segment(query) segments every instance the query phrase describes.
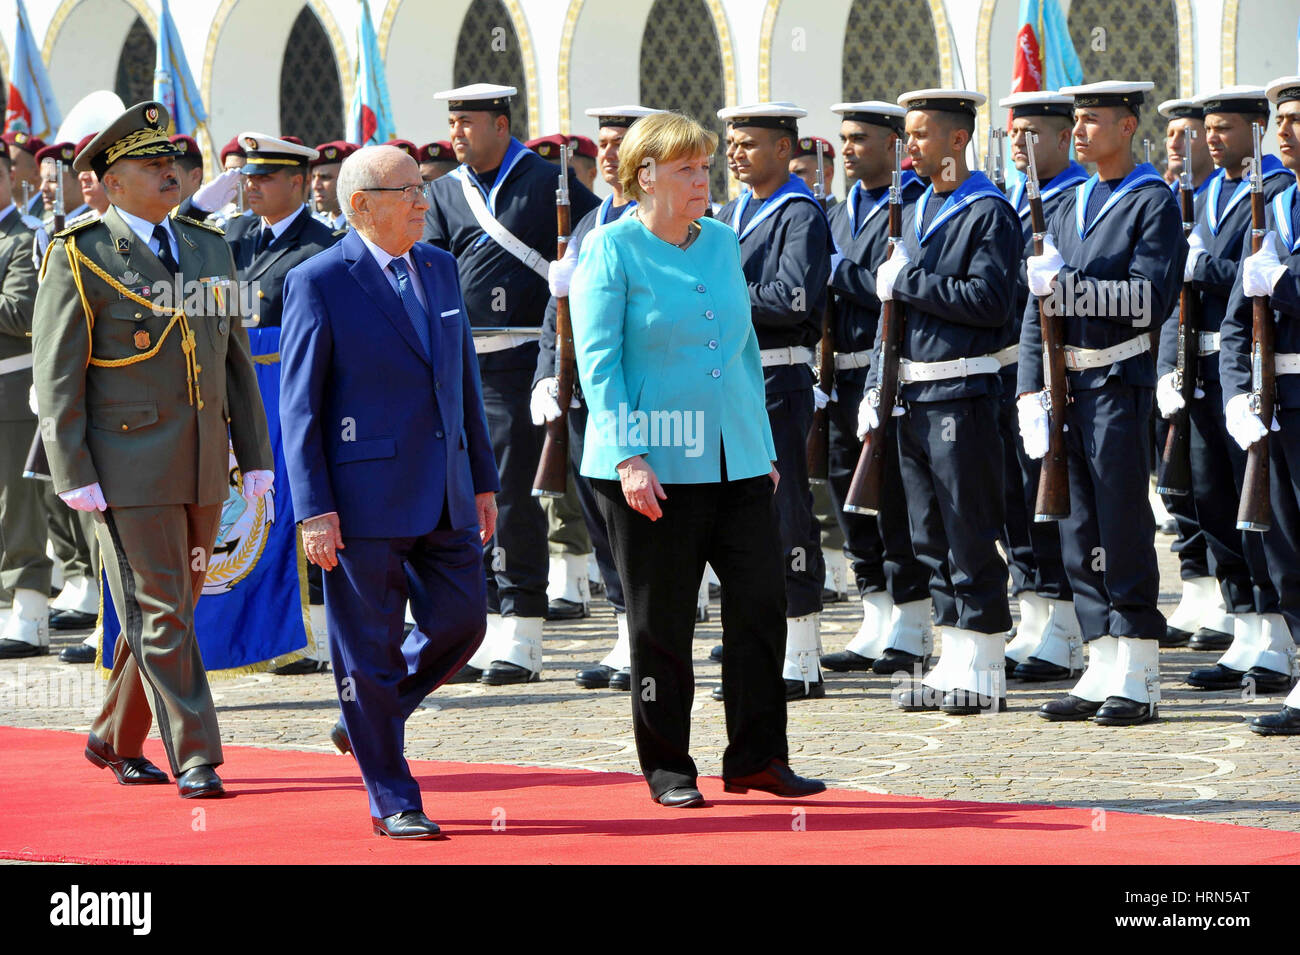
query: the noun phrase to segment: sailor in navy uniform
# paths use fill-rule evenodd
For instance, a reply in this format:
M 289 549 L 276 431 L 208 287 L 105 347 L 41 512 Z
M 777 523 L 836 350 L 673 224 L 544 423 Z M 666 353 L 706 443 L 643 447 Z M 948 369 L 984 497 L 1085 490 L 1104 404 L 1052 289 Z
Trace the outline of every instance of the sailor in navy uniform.
M 1269 562 L 1295 563 L 1294 543 L 1275 533 L 1244 533 L 1237 528 L 1236 515 L 1247 457 L 1226 431 L 1218 365 L 1219 327 L 1228 303 L 1251 220 L 1251 185 L 1247 170 L 1253 147 L 1252 124 L 1269 125 L 1269 102 L 1262 87 L 1233 87 L 1199 97 L 1194 106 L 1204 111 L 1204 133 L 1217 169 L 1196 201 L 1196 227 L 1189 238 L 1190 248 L 1184 271 L 1184 286 L 1195 296 L 1199 318 L 1197 383 L 1189 414 L 1192 499 L 1201 534 L 1214 560 L 1217 586 L 1229 616 L 1230 644 L 1210 643 L 1225 653 L 1214 666 L 1193 670 L 1187 682 L 1205 689 L 1237 689 L 1247 677 L 1260 693 L 1290 689 L 1290 666 L 1277 671 L 1256 665 L 1260 655 L 1291 646 L 1277 591 L 1268 577 Z M 1162 417 L 1170 417 L 1185 404 L 1174 380 L 1178 345 L 1177 313 L 1163 326 L 1158 367 L 1157 403 Z M 1261 165 L 1265 201 L 1270 201 L 1296 180 L 1274 155 L 1264 155 Z M 1275 639 L 1285 636 L 1285 644 L 1270 649 L 1261 632 Z M 1207 648 L 1200 630 L 1191 639 L 1192 648 Z M 1300 597 L 1287 594 L 1292 603 Z
M 1029 457 L 1042 458 L 1048 437 L 1038 295 L 1061 323 L 1070 393 L 1065 436 L 1070 486 L 1070 516 L 1060 521 L 1062 552 L 1089 658 L 1087 669 L 1068 695 L 1044 704 L 1038 713 L 1048 720 L 1092 720 L 1105 725 L 1133 725 L 1157 718 L 1159 695 L 1158 649 L 1166 621 L 1157 608 L 1159 577 L 1154 545 L 1155 526 L 1148 500 L 1152 409 L 1156 379 L 1151 334 L 1168 315 L 1179 290 L 1187 250 L 1173 193 L 1151 164 L 1136 164 L 1130 151 L 1147 82 L 1107 81 L 1060 90 L 1074 97 L 1074 145 L 1080 161 L 1097 163 L 1098 173 L 1062 198 L 1049 221 L 1044 253 L 1026 261 L 1031 296 L 1022 325 L 1018 385 L 1021 435 Z
M 1179 647 L 1191 644 L 1194 649 L 1223 650 L 1231 640 L 1233 626 L 1220 584 L 1225 576 L 1241 577 L 1244 573 L 1239 556 L 1226 565 L 1216 562 L 1212 571 L 1207 536 L 1200 527 L 1195 496 L 1161 494 L 1161 501 L 1176 526 L 1176 536 L 1170 550 L 1180 558 L 1181 600 L 1167 618 L 1166 635 L 1160 642 L 1161 647 Z M 1202 192 L 1209 186 L 1214 167 L 1206 141 L 1203 108 L 1195 99 L 1174 99 L 1161 102 L 1156 110 L 1168 120 L 1165 137 L 1166 163 L 1164 177 L 1176 199 L 1180 196 L 1179 176 L 1186 170 L 1191 170 L 1197 209 Z M 1156 467 L 1167 440 L 1169 421 L 1160 413 L 1154 421 Z M 1179 303 L 1175 300 L 1171 314 L 1162 327 L 1162 335 L 1172 335 L 1176 343 Z M 1157 358 L 1157 375 L 1167 374 L 1173 367 L 1172 351 L 1164 364 Z
M 636 105 L 618 105 L 588 109 L 585 114 L 598 120 L 597 170 L 613 192 L 572 228 L 565 257 L 552 265 L 549 283 L 552 296 L 546 308 L 530 405 L 534 423 L 541 424 L 559 418 L 556 342 L 556 297 L 566 296 L 583 240 L 591 233 L 615 221 L 638 206 L 636 201 L 624 196 L 618 178 L 618 149 L 629 128 L 640 118 L 663 111 Z M 630 636 L 622 587 L 614 562 L 604 521 L 596 505 L 588 479 L 579 473 L 587 418 L 587 407 L 575 376 L 573 400 L 568 415 L 570 474 L 609 600 L 616 614 L 617 640 L 612 650 L 594 667 L 580 670 L 574 679 L 579 686 L 590 689 L 607 688 L 626 691 L 630 689 Z M 581 322 L 581 316 L 571 315 L 571 322 Z
M 433 193 L 423 239 L 455 255 L 471 326 L 540 328 L 550 296 L 547 278 L 556 247 L 555 214 L 556 168 L 509 135 L 509 115 L 514 87 L 476 84 L 435 94 L 435 98 L 447 101 L 451 143 L 461 166 L 431 184 Z M 468 664 L 488 686 L 537 681 L 542 669 L 542 628 L 547 609 L 547 534 L 544 512 L 531 491 L 545 432 L 533 424 L 529 406 L 539 347 L 532 337 L 504 333 L 475 339 L 488 422 L 502 487 L 497 499 L 500 512 L 495 539 L 485 552 L 490 612 L 487 636 Z M 579 221 L 599 203 L 570 170 L 571 219 Z
M 883 491 L 885 502 L 876 516 L 847 513 L 843 506 L 863 445 L 857 436 L 858 410 L 871 368 L 881 305 L 875 286 L 875 273 L 888 251 L 888 204 L 896 141 L 904 136 L 905 109 L 893 103 L 869 101 L 833 105 L 831 111 L 841 116 L 840 140 L 846 180 L 853 182 L 845 200 L 830 208 L 828 219 L 837 251 L 833 258 L 829 287 L 834 298 L 835 394 L 828 407 L 830 416 L 828 486 L 863 606 L 863 622 L 844 650 L 822 656 L 822 669 L 836 672 L 865 671 L 888 674 L 922 665 L 932 639 L 932 607 L 929 590 L 929 571 L 913 554 L 903 486 L 896 454 L 887 455 Z M 925 187 L 910 169 L 901 173 L 902 199 L 905 208 L 915 202 Z M 891 441 L 897 423 L 890 423 Z
M 1286 551 L 1300 539 L 1300 193 L 1293 182 L 1266 204 L 1266 232 L 1260 252 L 1252 254 L 1249 229 L 1242 241 L 1242 259 L 1220 327 L 1221 341 L 1219 372 L 1227 430 L 1237 445 L 1245 450 L 1260 439 L 1269 441 L 1269 467 L 1272 526 L 1263 536 L 1270 576 L 1283 604 L 1284 621 L 1277 621 L 1272 614 L 1262 615 L 1265 623 L 1255 640 L 1254 674 L 1263 671 L 1294 674 L 1295 649 L 1286 639 L 1299 625 L 1291 605 L 1300 589 L 1300 561 Z M 1252 410 L 1252 299 L 1268 295 L 1274 318 L 1275 403 L 1272 430 Z M 1276 111 L 1278 149 L 1283 165 L 1294 174 L 1300 173 L 1300 75 L 1275 79 L 1265 90 Z M 1295 687 L 1278 712 L 1254 718 L 1249 728 L 1263 735 L 1300 735 L 1300 686 Z
M 956 715 L 998 711 L 1005 707 L 1004 645 L 1011 623 L 1006 587 L 1007 568 L 996 547 L 1004 516 L 1003 470 L 998 415 L 1000 357 L 1015 296 L 1015 279 L 1021 251 L 1020 225 L 1008 200 L 984 174 L 966 168 L 965 154 L 984 95 L 966 90 L 925 89 L 902 94 L 897 101 L 906 109 L 905 128 L 914 171 L 932 182 L 903 217 L 901 243 L 876 271 L 876 291 L 881 300 L 893 299 L 906 315 L 900 350 L 900 406 L 880 409 L 878 386 L 870 389 L 860 405 L 858 433 L 863 435 L 884 415 L 900 412 L 897 447 L 916 556 L 930 571 L 935 617 L 942 643 L 939 663 L 894 698 L 903 710 L 939 710 Z
M 833 245 L 824 212 L 803 180 L 789 172 L 789 162 L 798 138 L 797 122 L 807 111 L 788 103 L 761 103 L 719 110 L 717 116 L 727 123 L 727 159 L 732 172 L 746 187 L 738 198 L 724 205 L 716 216 L 737 232 L 764 372 L 768 412 L 776 448 L 780 480 L 774 498 L 786 566 L 787 632 L 784 672 L 787 700 L 824 697 L 826 693 L 820 670 L 819 620 L 825 571 L 818 523 L 814 515 L 808 479 L 806 446 L 815 408 L 812 366 L 824 306 Z
M 1010 569 L 1013 595 L 1018 599 L 1020 615 L 1015 638 L 1005 648 L 1007 680 L 1043 681 L 1065 679 L 1083 666 L 1082 638 L 1061 556 L 1059 529 L 1055 523 L 1034 520 L 1041 464 L 1026 455 L 1019 436 L 1016 410 L 1018 357 L 1021 324 L 1029 294 L 1023 261 L 1018 274 L 1016 300 L 1001 369 L 1002 389 L 1000 418 L 1006 474 L 1006 515 L 1002 541 Z M 1023 176 L 1028 175 L 1028 150 L 1033 149 L 1044 216 L 1050 217 L 1061 197 L 1088 178 L 1085 170 L 1070 158 L 1073 98 L 1052 91 L 1017 93 L 1000 101 L 999 106 L 1010 109 L 1010 142 L 1013 162 L 1022 175 L 1009 196 L 1020 218 L 1024 258 L 1034 254 L 1030 206 Z

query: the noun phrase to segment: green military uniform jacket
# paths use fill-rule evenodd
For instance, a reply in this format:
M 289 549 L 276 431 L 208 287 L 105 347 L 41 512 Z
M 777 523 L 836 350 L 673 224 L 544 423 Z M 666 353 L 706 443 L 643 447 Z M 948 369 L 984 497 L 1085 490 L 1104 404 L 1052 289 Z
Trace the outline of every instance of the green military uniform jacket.
M 218 297 L 208 294 L 204 305 L 191 300 L 182 320 L 144 304 L 186 305 L 186 288 L 177 292 L 173 276 L 111 206 L 103 217 L 70 227 L 54 238 L 45 256 L 33 323 L 34 370 L 42 433 L 57 493 L 99 482 L 109 507 L 221 503 L 229 496 L 228 447 L 232 446 L 241 470 L 272 469 L 274 460 L 246 332 L 229 297 L 238 295 L 233 284 L 224 286 Z M 231 252 L 219 231 L 190 220 L 173 216 L 183 281 L 220 286 L 237 278 Z
M 0 276 L 4 277 L 0 290 L 0 361 L 32 354 L 31 332 L 33 311 L 37 288 L 36 270 L 29 253 L 33 234 L 23 221 L 18 209 L 14 208 L 0 222 Z M 31 367 L 0 375 L 0 421 L 34 421 L 29 404 L 29 393 L 32 380 Z

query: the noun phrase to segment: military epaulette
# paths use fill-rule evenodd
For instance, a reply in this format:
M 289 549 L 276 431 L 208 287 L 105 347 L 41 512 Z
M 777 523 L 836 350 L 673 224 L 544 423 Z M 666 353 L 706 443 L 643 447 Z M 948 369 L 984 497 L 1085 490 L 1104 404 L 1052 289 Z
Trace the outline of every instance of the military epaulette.
M 96 214 L 88 214 L 70 223 L 66 223 L 63 230 L 55 234 L 52 238 L 60 238 L 74 233 L 91 225 L 100 221 L 100 217 Z
M 221 236 L 225 235 L 224 230 L 214 225 L 186 216 L 177 214 L 172 217 L 176 220 L 191 225 L 199 227 Z

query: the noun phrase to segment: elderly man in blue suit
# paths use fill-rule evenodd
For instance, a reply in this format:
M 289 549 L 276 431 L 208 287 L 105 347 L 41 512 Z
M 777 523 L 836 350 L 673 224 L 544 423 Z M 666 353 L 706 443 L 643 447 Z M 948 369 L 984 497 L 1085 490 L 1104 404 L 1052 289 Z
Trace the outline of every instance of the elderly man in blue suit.
M 498 475 L 488 434 L 474 349 L 453 256 L 419 241 L 429 197 L 414 159 L 393 146 L 360 149 L 343 163 L 337 180 L 340 200 L 354 227 L 340 243 L 291 270 L 285 282 L 280 407 L 288 474 L 307 558 L 322 568 L 330 644 L 346 734 L 365 780 L 375 833 L 403 839 L 437 839 L 440 829 L 423 814 L 420 792 L 403 755 L 405 721 L 425 697 L 463 665 L 482 641 L 487 622 L 481 546 L 494 532 Z M 403 613 L 408 600 L 419 629 L 403 642 Z

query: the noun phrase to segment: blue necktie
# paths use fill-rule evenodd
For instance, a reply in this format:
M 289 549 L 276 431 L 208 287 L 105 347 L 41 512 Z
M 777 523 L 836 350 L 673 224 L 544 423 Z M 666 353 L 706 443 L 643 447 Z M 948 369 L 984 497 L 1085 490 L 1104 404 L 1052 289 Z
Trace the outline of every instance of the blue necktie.
M 398 294 L 424 350 L 427 357 L 433 358 L 431 344 L 428 314 L 412 288 L 412 280 L 404 260 L 400 258 L 393 258 L 388 265 L 397 279 Z

